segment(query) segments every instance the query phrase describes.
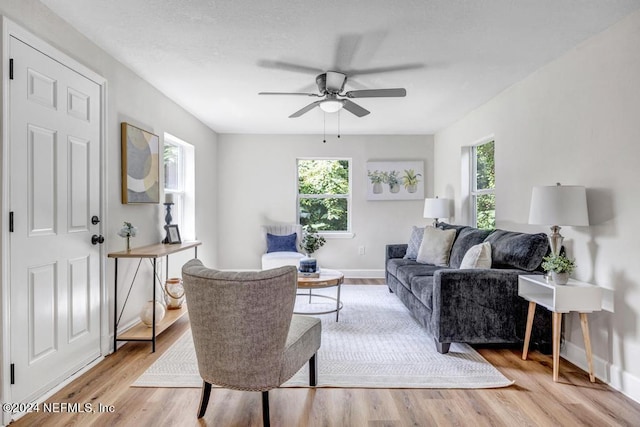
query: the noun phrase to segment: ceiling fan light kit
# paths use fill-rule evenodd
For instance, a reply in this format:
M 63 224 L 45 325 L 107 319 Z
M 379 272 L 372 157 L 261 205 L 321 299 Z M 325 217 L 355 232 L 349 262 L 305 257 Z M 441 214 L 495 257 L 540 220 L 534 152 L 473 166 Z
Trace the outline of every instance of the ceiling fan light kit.
M 289 116 L 291 118 L 297 118 L 316 107 L 320 107 L 325 113 L 334 113 L 339 111 L 343 108 L 358 117 L 362 117 L 371 113 L 364 108 L 350 100 L 356 98 L 395 97 L 402 97 L 406 96 L 406 90 L 403 88 L 379 89 L 372 89 L 358 90 L 343 92 L 347 79 L 347 75 L 343 73 L 334 71 L 328 71 L 315 77 L 319 93 L 283 92 L 260 92 L 259 95 L 294 95 L 315 96 L 323 99 L 307 105 Z

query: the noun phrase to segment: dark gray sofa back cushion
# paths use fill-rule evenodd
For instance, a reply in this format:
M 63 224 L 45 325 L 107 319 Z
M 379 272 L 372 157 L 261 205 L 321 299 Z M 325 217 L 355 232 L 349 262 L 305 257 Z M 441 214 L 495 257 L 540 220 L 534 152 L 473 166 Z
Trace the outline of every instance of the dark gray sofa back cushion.
M 450 256 L 449 265 L 452 268 L 459 268 L 464 257 L 468 250 L 473 246 L 477 244 L 483 243 L 492 230 L 483 230 L 467 226 L 459 230 L 457 237 L 452 247 Z
M 484 240 L 491 243 L 492 251 L 492 267 L 497 268 L 515 268 L 525 270 L 531 272 L 539 268 L 543 257 L 547 254 L 549 247 L 547 235 L 543 233 L 531 234 L 507 231 L 496 229 Z

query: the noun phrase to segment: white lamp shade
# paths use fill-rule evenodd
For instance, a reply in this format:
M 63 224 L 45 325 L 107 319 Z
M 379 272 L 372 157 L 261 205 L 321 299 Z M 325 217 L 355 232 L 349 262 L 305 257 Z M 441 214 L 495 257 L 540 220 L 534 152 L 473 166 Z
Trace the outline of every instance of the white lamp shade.
M 434 219 L 443 218 L 448 218 L 451 216 L 450 203 L 450 199 L 432 198 L 426 198 L 424 206 L 424 218 L 430 218 Z
M 585 187 L 581 186 L 569 186 L 557 185 L 555 186 L 537 186 L 533 188 L 531 199 L 529 219 L 529 224 L 568 226 L 589 226 Z

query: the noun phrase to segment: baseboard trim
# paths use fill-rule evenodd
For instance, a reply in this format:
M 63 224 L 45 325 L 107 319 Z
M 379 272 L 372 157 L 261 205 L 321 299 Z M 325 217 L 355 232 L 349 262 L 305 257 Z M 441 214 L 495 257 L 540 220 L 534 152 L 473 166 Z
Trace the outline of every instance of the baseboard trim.
M 358 278 L 360 279 L 373 278 L 377 279 L 386 277 L 384 270 L 368 270 L 346 269 L 337 269 L 347 278 Z
M 640 403 L 640 378 L 637 377 L 599 357 L 593 356 L 594 373 L 596 377 L 610 386 L 636 402 Z M 585 351 L 584 349 L 570 342 L 565 341 L 564 349 L 561 353 L 564 358 L 575 365 L 588 372 L 588 368 Z

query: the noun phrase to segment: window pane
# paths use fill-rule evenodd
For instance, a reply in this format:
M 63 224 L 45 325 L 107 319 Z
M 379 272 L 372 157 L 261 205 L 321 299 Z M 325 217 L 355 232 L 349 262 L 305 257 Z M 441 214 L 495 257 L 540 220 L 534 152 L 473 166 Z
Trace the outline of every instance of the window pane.
M 172 144 L 165 144 L 164 149 L 164 167 L 165 185 L 165 189 L 180 190 L 179 169 L 180 147 Z
M 484 229 L 495 229 L 495 194 L 484 194 L 476 196 L 477 216 L 477 228 Z
M 311 225 L 319 231 L 348 231 L 348 201 L 344 198 L 330 198 L 310 199 L 300 198 L 300 216 L 299 220 L 301 225 Z
M 494 150 L 494 141 L 488 143 L 476 146 L 476 189 L 491 189 L 495 188 L 495 173 Z
M 316 195 L 323 194 L 349 194 L 349 162 L 346 160 L 298 160 L 298 188 L 299 194 L 312 194 Z

